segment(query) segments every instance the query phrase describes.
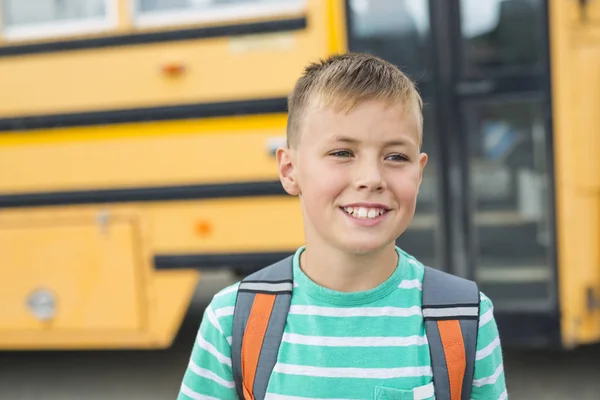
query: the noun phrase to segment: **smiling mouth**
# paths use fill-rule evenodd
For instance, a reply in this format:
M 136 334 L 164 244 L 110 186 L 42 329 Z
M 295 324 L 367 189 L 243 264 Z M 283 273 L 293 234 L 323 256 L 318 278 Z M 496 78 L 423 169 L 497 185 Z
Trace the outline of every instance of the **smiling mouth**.
M 358 219 L 373 219 L 377 218 L 382 215 L 390 211 L 388 209 L 380 208 L 355 207 L 339 207 L 342 211 L 351 216 Z

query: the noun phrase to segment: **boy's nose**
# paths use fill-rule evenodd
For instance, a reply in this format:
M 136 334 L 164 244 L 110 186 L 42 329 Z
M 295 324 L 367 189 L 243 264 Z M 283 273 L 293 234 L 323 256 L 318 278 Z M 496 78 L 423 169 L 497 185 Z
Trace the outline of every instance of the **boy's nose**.
M 366 191 L 383 191 L 386 187 L 386 185 L 381 174 L 377 168 L 370 168 L 367 170 L 363 170 L 359 177 L 355 182 L 355 186 L 357 190 Z

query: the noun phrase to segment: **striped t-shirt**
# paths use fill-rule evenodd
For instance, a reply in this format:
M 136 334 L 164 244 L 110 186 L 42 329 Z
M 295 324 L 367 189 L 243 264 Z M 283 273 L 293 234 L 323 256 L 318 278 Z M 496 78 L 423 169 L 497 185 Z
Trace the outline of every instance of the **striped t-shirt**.
M 398 265 L 393 275 L 377 287 L 367 291 L 347 293 L 333 291 L 318 285 L 302 272 L 299 265 L 300 247 L 293 259 L 294 285 L 290 308 L 276 364 L 268 384 L 266 400 L 353 399 L 404 400 L 434 400 L 430 355 L 421 308 L 424 267 L 413 257 L 398 249 L 399 258 Z M 219 291 L 206 309 L 183 380 L 178 399 L 213 400 L 238 399 L 233 378 L 231 353 L 233 313 L 239 283 Z M 494 400 L 507 398 L 501 346 L 491 301 L 481 294 L 480 317 L 472 399 Z

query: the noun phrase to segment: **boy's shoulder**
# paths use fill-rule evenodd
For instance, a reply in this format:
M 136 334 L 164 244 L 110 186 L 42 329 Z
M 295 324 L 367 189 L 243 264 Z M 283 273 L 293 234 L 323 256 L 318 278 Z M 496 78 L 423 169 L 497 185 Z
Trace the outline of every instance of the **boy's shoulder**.
M 427 266 L 421 262 L 415 257 L 404 251 L 405 250 L 398 249 L 399 253 L 407 260 L 406 265 L 408 266 L 406 274 L 409 276 L 414 276 L 411 284 L 420 284 L 421 290 L 423 284 L 426 268 L 436 268 L 432 266 Z M 483 315 L 487 314 L 490 315 L 493 313 L 493 301 L 481 291 L 479 291 L 480 303 L 480 314 Z M 401 285 L 410 285 L 410 279 L 405 278 Z M 451 275 L 452 277 L 461 279 L 455 275 Z
M 409 280 L 418 281 L 421 285 L 424 277 L 425 269 L 425 265 L 414 256 L 410 254 L 404 250 L 397 247 L 396 250 L 398 253 L 400 258 L 399 266 L 404 269 L 404 280 Z
M 400 284 L 399 288 L 409 288 L 413 287 L 421 289 L 426 271 L 426 265 L 420 261 L 414 256 L 399 248 L 396 249 L 401 259 L 399 265 L 403 270 L 403 278 Z M 223 310 L 219 314 L 224 314 L 226 310 L 233 311 L 232 307 L 236 304 L 238 290 L 242 281 L 240 280 L 218 291 L 211 300 L 210 306 L 214 311 Z M 481 304 L 485 303 L 486 307 L 492 307 L 491 300 L 483 293 L 481 293 Z
M 395 307 L 401 304 L 412 307 L 423 307 L 423 285 L 426 266 L 415 257 L 398 248 L 401 259 L 398 267 L 403 268 L 401 282 L 396 284 L 397 289 L 391 295 L 381 299 L 382 303 L 388 302 Z M 242 281 L 238 281 L 218 291 L 213 297 L 206 310 L 207 317 L 211 324 L 218 327 L 231 345 L 233 327 L 234 313 L 238 295 L 238 290 Z M 483 292 L 479 291 L 479 311 L 480 321 L 482 325 L 493 320 L 494 307 L 492 302 Z M 314 303 L 315 300 L 303 295 L 301 290 L 297 294 L 298 284 L 294 283 L 293 298 L 305 305 L 305 301 L 312 302 L 311 305 L 320 305 Z M 294 295 L 301 296 L 298 299 Z
M 216 293 L 213 297 L 210 303 L 210 307 L 215 311 L 221 309 L 226 309 L 235 306 L 238 291 L 241 280 L 234 283 L 223 288 Z
M 233 327 L 233 319 L 237 296 L 237 294 L 240 282 L 237 282 L 222 289 L 213 296 L 205 311 L 206 316 L 212 325 L 216 326 L 225 336 L 230 337 Z
M 238 289 L 242 281 L 238 281 L 217 292 L 212 299 L 208 307 L 208 312 L 213 314 L 224 325 L 228 327 L 232 325 L 233 315 L 237 299 Z M 399 267 L 403 269 L 402 276 L 398 289 L 417 289 L 422 293 L 424 279 L 427 266 L 412 255 L 401 249 L 397 248 L 400 258 Z M 483 314 L 489 311 L 493 313 L 493 303 L 484 293 L 480 292 L 480 312 Z M 408 293 L 404 290 L 400 290 L 396 296 L 404 296 Z M 420 295 L 418 299 L 413 299 L 420 302 Z M 298 287 L 297 283 L 294 283 L 294 287 Z

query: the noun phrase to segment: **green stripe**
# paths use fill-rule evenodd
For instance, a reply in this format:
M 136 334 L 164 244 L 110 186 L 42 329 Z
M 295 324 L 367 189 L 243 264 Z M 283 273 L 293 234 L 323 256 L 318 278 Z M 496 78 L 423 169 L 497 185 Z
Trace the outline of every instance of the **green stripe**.
M 216 328 L 210 323 L 205 323 L 207 324 L 202 324 L 199 330 L 198 336 L 202 337 L 206 341 L 211 344 L 222 354 L 226 356 L 230 356 L 231 348 L 229 344 L 226 340 Z M 205 351 L 199 347 L 196 340 L 194 344 L 194 349 L 198 348 L 198 351 Z M 230 326 L 230 323 L 226 324 Z
M 301 291 L 300 287 L 294 289 L 299 292 L 297 296 L 294 292 L 291 304 L 301 306 L 310 305 L 314 306 L 316 305 L 334 308 L 352 308 L 375 307 L 386 307 L 407 308 L 422 305 L 422 291 L 419 289 L 402 289 L 398 288 L 388 296 L 384 298 L 364 304 L 352 305 L 346 305 L 334 303 L 329 304 L 321 302 L 315 304 L 315 299 L 306 294 Z
M 191 389 L 196 392 L 203 395 L 213 396 L 219 399 L 224 399 L 231 398 L 232 389 L 221 386 L 210 380 L 196 375 L 191 371 L 189 369 L 184 376 L 183 383 Z
M 302 376 L 295 376 L 292 385 L 289 381 L 289 376 L 277 373 L 273 373 L 269 385 L 268 392 L 277 394 L 295 396 L 302 396 L 314 398 L 337 399 L 369 399 L 373 398 L 375 387 L 380 386 L 402 390 L 408 390 L 412 391 L 413 388 L 424 385 L 431 382 L 431 377 L 407 378 L 396 378 L 392 380 L 376 379 L 334 378 L 326 378 Z
M 368 317 L 364 318 L 360 317 L 344 318 L 298 315 L 288 315 L 286 332 L 291 332 L 302 335 L 327 336 L 341 337 L 352 336 L 356 337 L 373 336 L 393 337 L 394 336 L 406 337 L 416 335 L 421 336 L 425 334 L 425 329 L 420 316 L 402 317 Z M 364 329 L 367 325 L 370 329 Z
M 330 347 L 322 348 L 310 346 L 287 343 L 283 342 L 280 348 L 280 352 L 285 355 L 285 363 L 321 367 L 337 367 L 360 366 L 360 368 L 394 368 L 412 366 L 430 366 L 430 360 L 429 350 L 428 345 L 401 347 Z M 322 357 L 322 350 L 327 352 L 327 358 Z M 349 360 L 355 360 L 358 362 L 349 362 Z

